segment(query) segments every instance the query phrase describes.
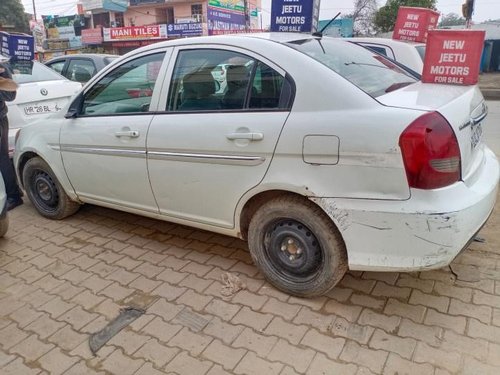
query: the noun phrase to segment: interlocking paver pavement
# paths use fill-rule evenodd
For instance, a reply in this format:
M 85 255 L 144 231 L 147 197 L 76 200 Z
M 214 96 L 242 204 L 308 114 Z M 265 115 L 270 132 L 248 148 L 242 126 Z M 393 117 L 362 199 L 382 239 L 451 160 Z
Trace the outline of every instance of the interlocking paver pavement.
M 10 213 L 11 227 L 6 237 L 0 241 L 0 374 L 183 374 L 192 375 L 241 374 L 419 374 L 500 374 L 500 203 L 480 234 L 487 242 L 475 242 L 455 260 L 451 268 L 419 273 L 350 272 L 327 296 L 309 299 L 291 297 L 271 287 L 253 265 L 244 241 L 95 206 L 84 206 L 79 213 L 63 221 L 50 221 L 39 216 L 28 202 Z M 88 337 L 116 317 L 122 307 L 131 305 L 146 308 L 146 313 L 119 333 L 93 356 L 88 347 Z M 247 284 L 244 289 L 231 296 L 222 295 L 222 276 L 226 271 L 238 276 Z

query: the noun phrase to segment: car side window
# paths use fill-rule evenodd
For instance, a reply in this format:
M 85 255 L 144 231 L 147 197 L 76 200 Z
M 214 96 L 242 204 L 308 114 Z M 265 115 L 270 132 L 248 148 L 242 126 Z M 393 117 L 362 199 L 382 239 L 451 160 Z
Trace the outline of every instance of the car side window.
M 206 49 L 180 51 L 175 65 L 167 103 L 167 110 L 175 112 L 195 112 L 258 109 L 266 109 L 279 108 L 282 89 L 285 80 L 283 76 L 265 64 L 241 53 L 224 50 Z
M 128 113 L 141 113 L 148 112 L 154 88 L 165 53 L 156 53 L 129 61 L 112 70 L 91 87 L 89 91 L 85 94 L 83 104 L 80 115 L 106 115 Z
M 275 109 L 280 108 L 280 100 L 285 80 L 283 76 L 262 62 L 258 62 L 255 71 L 249 104 L 249 108 L 254 109 Z
M 90 79 L 96 72 L 96 68 L 94 64 L 91 60 L 76 59 L 69 60 L 68 68 L 65 74 L 67 78 L 73 81 L 84 83 L 90 80 Z
M 48 65 L 48 67 L 49 67 L 57 72 L 57 73 L 62 74 L 63 69 L 66 61 L 64 60 L 60 61 L 58 61 Z

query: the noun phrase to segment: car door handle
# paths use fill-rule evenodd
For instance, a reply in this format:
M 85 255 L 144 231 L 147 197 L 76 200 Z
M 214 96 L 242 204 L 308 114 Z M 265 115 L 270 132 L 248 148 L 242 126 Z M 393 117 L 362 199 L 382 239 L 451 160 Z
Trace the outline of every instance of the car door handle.
M 226 138 L 230 140 L 239 140 L 243 139 L 244 140 L 259 141 L 263 139 L 264 138 L 264 134 L 260 132 L 255 132 L 241 133 L 235 132 L 237 133 L 231 133 L 226 135 Z
M 115 136 L 118 137 L 128 137 L 135 138 L 139 137 L 140 134 L 139 131 L 118 131 L 120 132 L 115 132 Z

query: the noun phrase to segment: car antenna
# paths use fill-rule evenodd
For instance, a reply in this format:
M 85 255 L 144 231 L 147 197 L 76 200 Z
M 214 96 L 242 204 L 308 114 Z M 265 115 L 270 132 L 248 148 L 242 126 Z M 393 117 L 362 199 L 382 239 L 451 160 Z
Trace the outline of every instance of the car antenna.
M 342 12 L 338 12 L 336 16 L 331 19 L 319 32 L 314 32 L 313 31 L 312 36 L 316 36 L 321 38 L 323 35 L 323 33 L 331 24 L 341 13 Z

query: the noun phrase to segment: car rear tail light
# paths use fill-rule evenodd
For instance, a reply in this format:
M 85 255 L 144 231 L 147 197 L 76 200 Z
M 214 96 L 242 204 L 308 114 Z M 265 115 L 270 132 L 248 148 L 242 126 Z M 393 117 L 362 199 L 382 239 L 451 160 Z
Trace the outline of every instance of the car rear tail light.
M 399 142 L 402 153 L 405 169 L 410 187 L 422 189 L 432 189 L 439 188 L 453 184 L 461 179 L 461 164 L 460 151 L 457 139 L 453 130 L 445 118 L 437 112 L 431 112 L 423 115 L 411 123 L 403 132 L 400 137 Z

